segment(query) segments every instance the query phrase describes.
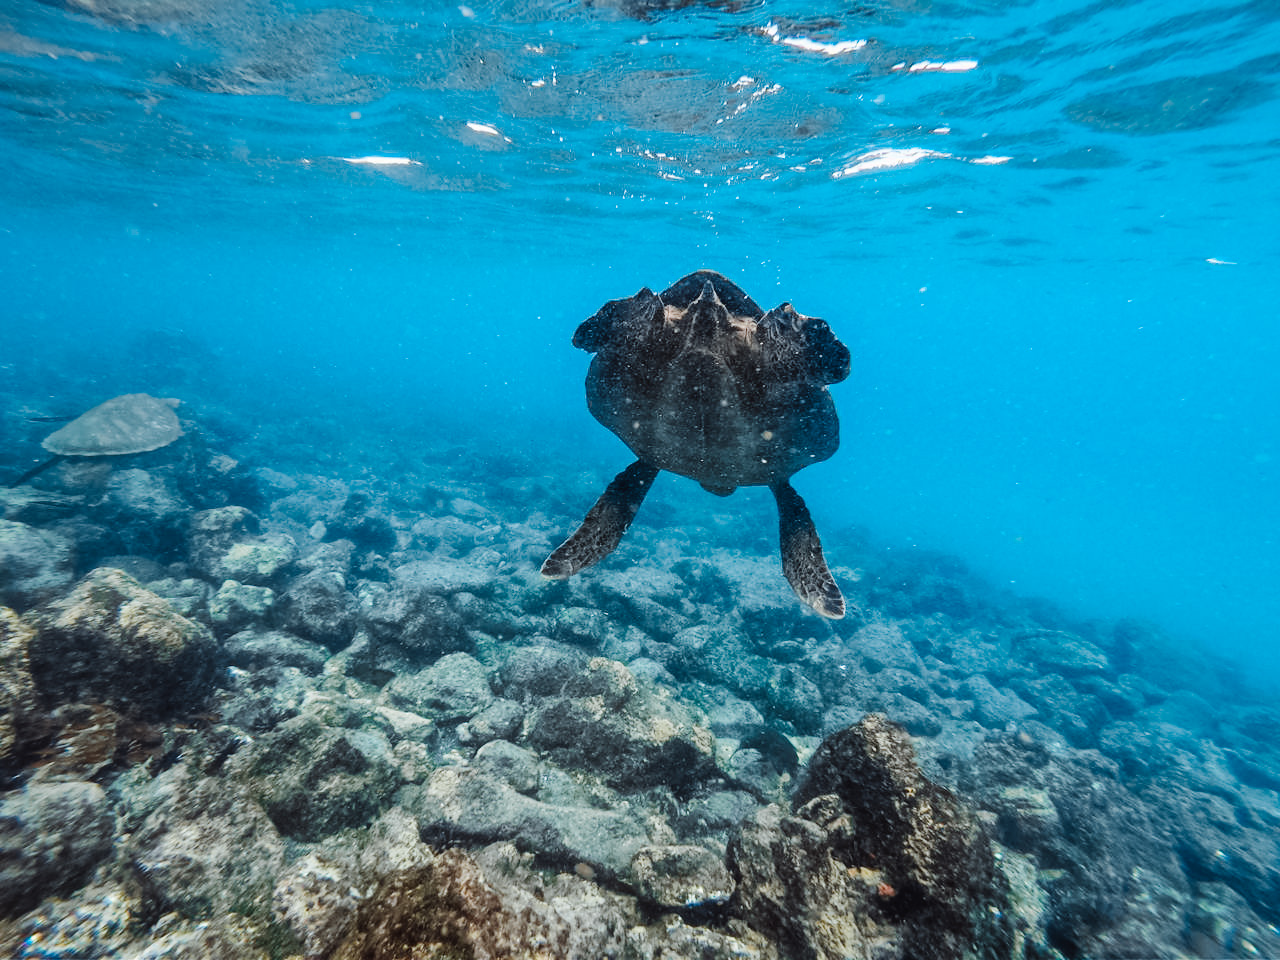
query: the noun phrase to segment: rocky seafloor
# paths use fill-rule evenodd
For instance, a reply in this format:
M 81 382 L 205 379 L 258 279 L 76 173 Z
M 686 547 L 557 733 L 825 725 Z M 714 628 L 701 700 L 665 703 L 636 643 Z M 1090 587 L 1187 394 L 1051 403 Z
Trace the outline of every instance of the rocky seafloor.
M 731 501 L 653 497 L 617 555 L 567 582 L 545 582 L 537 566 L 581 516 L 616 464 L 578 464 L 568 478 L 547 464 L 444 441 L 387 443 L 371 427 L 357 446 L 263 437 L 218 409 L 185 406 L 187 435 L 171 447 L 134 457 L 69 460 L 0 498 L 0 955 L 25 958 L 621 958 L 1280 957 L 1280 709 L 1213 657 L 1171 643 L 1149 624 L 1076 622 L 1046 603 L 996 592 L 947 556 L 877 550 L 851 530 L 827 534 L 828 558 L 851 603 L 847 619 L 830 623 L 810 614 L 790 595 L 774 551 L 773 522 L 743 523 Z M 5 421 L 6 471 L 19 475 L 35 454 L 44 407 L 14 401 Z

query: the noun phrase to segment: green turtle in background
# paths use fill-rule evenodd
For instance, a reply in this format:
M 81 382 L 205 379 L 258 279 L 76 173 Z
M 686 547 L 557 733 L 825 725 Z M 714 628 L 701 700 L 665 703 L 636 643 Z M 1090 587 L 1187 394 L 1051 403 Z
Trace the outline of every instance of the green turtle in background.
M 164 447 L 179 438 L 183 432 L 174 409 L 181 401 L 169 398 L 156 398 L 144 393 L 119 396 L 106 401 L 67 423 L 44 440 L 41 445 L 55 456 L 35 467 L 11 483 L 10 487 L 19 486 L 67 457 L 116 456 L 146 452 Z
M 694 479 L 710 492 L 726 497 L 739 486 L 768 485 L 777 501 L 783 572 L 798 597 L 823 617 L 842 618 L 846 603 L 828 568 L 809 511 L 788 480 L 798 470 L 831 457 L 838 448 L 838 418 L 827 386 L 848 376 L 851 355 L 823 320 L 798 314 L 787 302 L 766 313 L 738 286 L 718 273 L 702 269 L 683 278 L 658 295 L 645 287 L 632 297 L 608 302 L 574 332 L 573 345 L 595 354 L 586 379 L 587 404 L 593 416 L 625 442 L 638 459 L 615 477 L 576 531 L 547 558 L 540 571 L 549 578 L 564 579 L 601 560 L 616 548 L 660 469 Z

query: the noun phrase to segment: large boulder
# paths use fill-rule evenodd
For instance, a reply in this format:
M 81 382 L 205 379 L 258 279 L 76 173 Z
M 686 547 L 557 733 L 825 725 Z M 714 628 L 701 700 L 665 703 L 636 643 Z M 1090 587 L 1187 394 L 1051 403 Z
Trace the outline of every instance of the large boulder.
M 473 842 L 513 841 L 522 849 L 532 851 L 544 860 L 569 867 L 582 862 L 601 874 L 619 876 L 626 872 L 635 853 L 648 842 L 648 835 L 638 815 L 624 807 L 616 810 L 544 802 L 519 792 L 516 787 L 498 777 L 505 773 L 483 763 L 475 767 L 448 766 L 435 771 L 423 787 L 403 790 L 403 801 L 419 821 L 425 840 L 441 845 L 462 840 Z
M 207 697 L 220 662 L 220 651 L 209 629 L 181 616 L 162 598 L 141 586 L 136 580 L 116 568 L 100 568 L 91 572 L 66 596 L 32 612 L 27 619 L 37 632 L 30 642 L 31 669 L 42 697 L 49 704 L 96 700 L 145 717 L 166 716 L 198 709 Z
M 91 782 L 69 782 L 30 784 L 0 798 L 0 916 L 10 916 L 30 908 L 45 897 L 65 893 L 86 882 L 93 868 L 111 852 L 114 822 L 109 801 L 101 787 Z
M 794 797 L 798 815 L 789 817 L 770 807 L 746 821 L 729 849 L 738 884 L 734 899 L 738 914 L 760 931 L 776 930 L 783 954 L 832 959 L 860 954 L 902 958 L 1009 957 L 1013 940 L 1007 888 L 987 836 L 976 817 L 948 791 L 927 779 L 917 766 L 908 734 L 881 715 L 869 714 L 856 724 L 832 735 L 820 744 Z
M 199 777 L 180 765 L 155 781 L 149 790 L 160 802 L 127 838 L 126 850 L 146 891 L 162 907 L 190 918 L 205 919 L 236 910 L 242 912 L 268 909 L 274 883 L 286 860 L 285 843 L 261 808 L 241 786 L 219 779 Z
M 211 581 L 219 584 L 228 579 L 257 586 L 278 586 L 281 579 L 298 557 L 297 544 L 287 534 L 270 532 L 262 534 L 259 518 L 246 508 L 239 506 L 226 506 L 198 512 L 191 517 L 188 532 L 188 551 L 191 564 Z
M 561 766 L 588 770 L 618 789 L 629 790 L 664 785 L 679 793 L 687 793 L 698 783 L 720 775 L 714 764 L 714 738 L 701 717 L 662 691 L 647 685 L 641 686 L 623 663 L 603 658 L 594 658 L 578 673 L 566 679 L 559 696 L 546 699 L 533 712 L 526 723 L 529 742 L 544 750 Z
M 275 731 L 260 739 L 245 757 L 236 757 L 237 777 L 260 804 L 282 835 L 312 842 L 342 829 L 366 825 L 382 810 L 399 781 L 390 757 L 391 749 L 386 737 L 374 729 L 339 729 L 325 725 L 314 715 L 304 714 L 282 723 Z

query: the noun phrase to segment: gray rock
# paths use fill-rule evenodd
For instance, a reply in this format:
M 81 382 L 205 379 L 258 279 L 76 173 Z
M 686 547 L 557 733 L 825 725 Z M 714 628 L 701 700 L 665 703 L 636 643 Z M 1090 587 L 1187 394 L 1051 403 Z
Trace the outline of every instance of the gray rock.
M 481 745 L 473 760 L 473 766 L 488 775 L 507 784 L 520 793 L 530 795 L 536 793 L 540 779 L 540 764 L 535 754 L 506 740 L 494 740 Z
M 722 580 L 742 625 L 742 631 L 753 646 L 767 650 L 780 638 L 791 636 L 802 615 L 801 610 L 783 582 L 776 577 L 776 565 L 771 557 L 759 556 L 737 556 L 723 552 L 717 554 L 719 576 Z M 813 624 L 817 618 L 805 617 L 805 624 Z
M 295 667 L 309 674 L 319 674 L 330 654 L 326 647 L 285 632 L 257 627 L 235 633 L 225 641 L 224 647 L 232 664 L 249 669 L 260 669 L 270 667 Z
M 688 908 L 725 903 L 733 893 L 735 883 L 722 857 L 703 847 L 691 845 L 658 845 L 643 847 L 634 854 L 630 863 L 629 880 L 642 898 L 662 908 Z
M 898 692 L 889 692 L 870 697 L 867 706 L 884 714 L 894 723 L 903 727 L 913 736 L 937 736 L 943 729 L 941 721 L 928 707 Z
M 1055 868 L 1053 879 L 1046 878 L 1049 936 L 1065 954 L 1117 955 L 1100 946 L 1109 932 L 1136 923 L 1150 940 L 1140 953 L 1144 956 L 1180 955 L 1188 886 L 1170 837 L 1186 835 L 1212 843 L 1197 814 L 1186 816 L 1149 807 L 1118 781 L 1118 765 L 1094 751 L 1048 748 L 1025 736 L 991 737 L 976 748 L 973 764 L 962 771 L 960 787 L 980 806 L 995 813 L 996 840 Z M 1135 876 L 1142 889 L 1151 891 L 1154 901 L 1135 896 Z M 1177 891 L 1183 906 L 1172 906 L 1165 899 L 1168 890 Z
M 193 578 L 182 578 L 164 577 L 145 584 L 148 589 L 165 599 L 176 612 L 189 619 L 207 622 L 209 600 L 213 593 L 212 587 L 206 582 Z
M 968 675 L 984 674 L 997 683 L 1006 680 L 1011 672 L 1009 659 L 1010 647 L 1008 639 L 996 634 L 972 630 L 948 638 L 937 653 L 940 658 L 953 665 L 961 674 Z
M 1015 694 L 1007 690 L 995 687 L 986 677 L 980 674 L 968 678 L 960 686 L 960 695 L 970 699 L 974 702 L 974 717 L 985 727 L 1001 730 L 1011 724 L 1015 725 L 1036 713 L 1036 708 L 1022 700 Z
M 1079 636 L 1063 631 L 1038 631 L 1018 634 L 1013 640 L 1013 653 L 1019 658 L 1037 663 L 1049 671 L 1071 676 L 1106 673 L 1110 667 L 1107 656 L 1100 648 Z
M 1211 880 L 1227 884 L 1246 900 L 1262 919 L 1272 924 L 1280 923 L 1280 844 L 1273 831 L 1253 828 L 1241 822 L 1237 808 L 1224 797 L 1197 791 L 1177 782 L 1164 781 L 1143 790 L 1143 798 L 1149 803 L 1151 819 L 1161 823 L 1175 844 L 1178 857 L 1186 866 L 1186 872 L 1199 880 Z M 1134 857 L 1139 864 L 1151 870 L 1150 865 Z M 1133 839 L 1125 838 L 1121 843 L 1132 844 Z
M 175 910 L 187 918 L 202 919 L 227 913 L 269 909 L 272 890 L 285 861 L 285 844 L 260 806 L 237 785 L 221 779 L 193 777 L 185 768 L 173 768 L 161 784 L 160 803 L 130 836 L 126 848 L 142 884 L 165 910 Z
M 649 597 L 634 596 L 626 599 L 624 608 L 628 618 L 650 635 L 661 638 L 671 638 L 690 625 L 689 618 Z
M 1248 903 L 1235 890 L 1223 883 L 1206 882 L 1195 885 L 1193 905 L 1188 920 L 1188 942 L 1194 955 L 1202 957 L 1280 957 L 1280 935 L 1275 924 L 1268 924 L 1260 920 L 1249 907 Z
M 77 512 L 83 504 L 82 497 L 36 488 L 29 485 L 24 485 L 17 487 L 0 487 L 0 518 L 36 526 L 67 517 Z
M 724 831 L 734 828 L 758 808 L 759 803 L 751 794 L 741 790 L 717 790 L 701 796 L 696 797 L 682 807 L 680 814 L 673 821 L 673 826 L 680 838 L 696 838 L 719 834 Z
M 862 627 L 850 641 L 850 645 L 858 654 L 868 672 L 874 673 L 887 668 L 894 668 L 918 674 L 923 671 L 923 663 L 914 648 L 895 623 L 874 622 Z
M 276 598 L 272 620 L 280 628 L 321 644 L 333 651 L 340 650 L 351 642 L 358 624 L 358 607 L 340 575 L 329 571 L 315 570 L 296 579 Z
M 513 787 L 475 768 L 449 767 L 437 769 L 422 788 L 406 788 L 402 793 L 406 807 L 417 817 L 425 839 L 433 843 L 454 842 L 460 839 L 482 842 L 509 840 L 545 859 L 571 867 L 581 862 L 609 875 L 624 875 L 635 852 L 649 841 L 647 833 L 634 814 L 629 812 L 543 803 L 516 791 Z
M 559 641 L 595 651 L 605 644 L 614 627 L 613 619 L 610 614 L 601 609 L 575 606 L 559 607 L 553 615 L 552 624 L 553 637 Z
M 522 633 L 530 632 L 527 615 L 517 607 L 510 608 L 506 605 L 497 601 L 477 596 L 464 590 L 453 595 L 450 600 L 450 605 L 461 618 L 466 628 L 479 630 L 500 638 L 505 638 Z
M 511 648 L 498 672 L 498 688 L 508 698 L 521 701 L 558 696 L 569 679 L 579 673 L 590 659 L 578 649 L 548 642 Z
M 496 698 L 472 717 L 457 727 L 457 736 L 463 745 L 479 745 L 494 740 L 513 740 L 522 726 L 525 714 L 524 708 L 514 701 L 503 698 Z
M 66 596 L 31 613 L 27 620 L 37 631 L 29 646 L 32 671 L 42 695 L 53 702 L 97 701 L 152 717 L 196 710 L 205 701 L 222 660 L 215 639 L 207 628 L 181 616 L 165 601 L 120 571 L 101 567 L 91 572 Z
M 445 655 L 427 668 L 412 674 L 404 674 L 394 677 L 385 687 L 381 698 L 400 709 L 408 710 L 442 723 L 450 723 L 468 719 L 478 714 L 494 700 L 488 677 L 488 668 L 468 654 L 459 652 Z
M 722 688 L 710 688 L 706 697 L 699 698 L 698 703 L 707 714 L 709 727 L 716 736 L 740 739 L 764 725 L 764 717 L 752 703 L 731 694 Z
M 733 752 L 724 768 L 734 784 L 750 791 L 764 802 L 781 802 L 787 796 L 791 782 L 791 773 L 781 769 L 759 749 L 744 747 Z
M 1193 732 L 1198 736 L 1209 736 L 1215 731 L 1218 712 L 1210 703 L 1196 693 L 1185 690 L 1178 690 L 1159 703 L 1140 710 L 1135 719 L 1144 724 L 1165 723 Z
M 243 507 L 228 506 L 198 512 L 191 517 L 188 533 L 188 551 L 191 564 L 209 579 L 218 583 L 230 579 L 261 586 L 279 586 L 279 580 L 298 557 L 297 545 L 292 538 L 282 533 L 259 534 L 260 522 L 252 512 Z
M 584 696 L 563 696 L 544 701 L 529 716 L 526 733 L 531 743 L 548 752 L 557 763 L 568 768 L 587 769 L 601 776 L 615 789 L 636 789 L 662 784 L 678 792 L 717 774 L 713 760 L 714 737 L 697 716 L 677 701 L 650 689 L 640 690 L 623 664 L 595 657 L 581 673 L 565 681 L 565 692 L 572 687 L 583 691 Z
M 797 666 L 789 664 L 774 668 L 766 693 L 767 703 L 777 715 L 794 724 L 798 731 L 805 734 L 816 732 L 821 726 L 824 710 L 823 698 L 820 689 Z
M 314 716 L 304 714 L 283 723 L 273 732 L 261 738 L 244 757 L 237 756 L 237 776 L 283 835 L 311 842 L 342 829 L 368 824 L 385 806 L 399 782 L 389 743 L 382 734 L 369 730 L 336 729 L 323 724 Z
M 192 509 L 169 479 L 135 468 L 123 470 L 113 470 L 106 484 L 103 498 L 93 510 L 95 518 L 105 523 L 119 535 L 129 549 L 134 552 L 163 553 L 181 543 Z
M 0 797 L 0 916 L 11 916 L 28 909 L 46 897 L 64 895 L 87 880 L 93 868 L 111 852 L 115 820 L 103 789 L 94 783 L 72 781 L 29 785 Z
M 703 650 L 694 675 L 710 683 L 726 686 L 741 697 L 748 700 L 758 700 L 766 696 L 773 674 L 774 662 L 757 654 L 748 652 L 743 645 L 741 638 L 731 635 L 722 638 L 721 642 L 709 643 Z M 791 607 L 795 607 L 794 598 L 788 600 Z
M 54 533 L 9 520 L 0 520 L 0 606 L 9 606 L 21 611 L 60 594 L 72 580 L 74 547 L 71 541 Z
M 461 616 L 451 607 L 448 598 L 436 589 L 416 580 L 396 581 L 384 600 L 366 610 L 366 621 L 376 645 L 400 648 L 417 660 L 431 660 L 443 654 L 471 649 L 472 644 L 466 633 Z
M 260 666 L 252 672 L 232 666 L 226 672 L 224 682 L 225 691 L 218 697 L 217 710 L 226 723 L 255 734 L 271 731 L 281 723 L 298 715 L 309 696 L 314 696 L 314 681 L 296 667 Z
M 1072 744 L 1079 747 L 1096 746 L 1099 731 L 1112 719 L 1097 696 L 1081 693 L 1060 674 L 1053 673 L 1035 679 L 1013 679 L 1009 687 L 1022 699 L 1035 707 L 1041 720 L 1059 732 Z
M 275 593 L 271 588 L 240 583 L 234 580 L 226 580 L 208 602 L 208 613 L 212 623 L 222 636 L 242 629 L 250 624 L 264 620 L 275 602 Z
M 406 563 L 393 571 L 396 585 L 403 586 L 436 594 L 450 594 L 462 591 L 482 595 L 489 593 L 493 586 L 496 575 L 496 567 L 487 555 L 477 562 L 438 557 Z

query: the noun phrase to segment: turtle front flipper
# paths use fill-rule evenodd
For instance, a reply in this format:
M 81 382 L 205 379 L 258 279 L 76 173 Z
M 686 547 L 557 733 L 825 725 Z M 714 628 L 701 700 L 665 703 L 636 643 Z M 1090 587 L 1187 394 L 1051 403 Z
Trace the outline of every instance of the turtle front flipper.
M 845 601 L 826 564 L 819 538 L 809 512 L 803 500 L 787 481 L 783 481 L 771 487 L 776 499 L 779 513 L 780 547 L 784 575 L 799 598 L 822 616 L 833 619 L 843 618 L 845 614 Z
M 541 568 L 542 575 L 554 579 L 565 579 L 601 560 L 615 549 L 632 521 L 659 470 L 643 461 L 636 461 L 616 476 L 588 513 L 576 531 L 548 557 Z

